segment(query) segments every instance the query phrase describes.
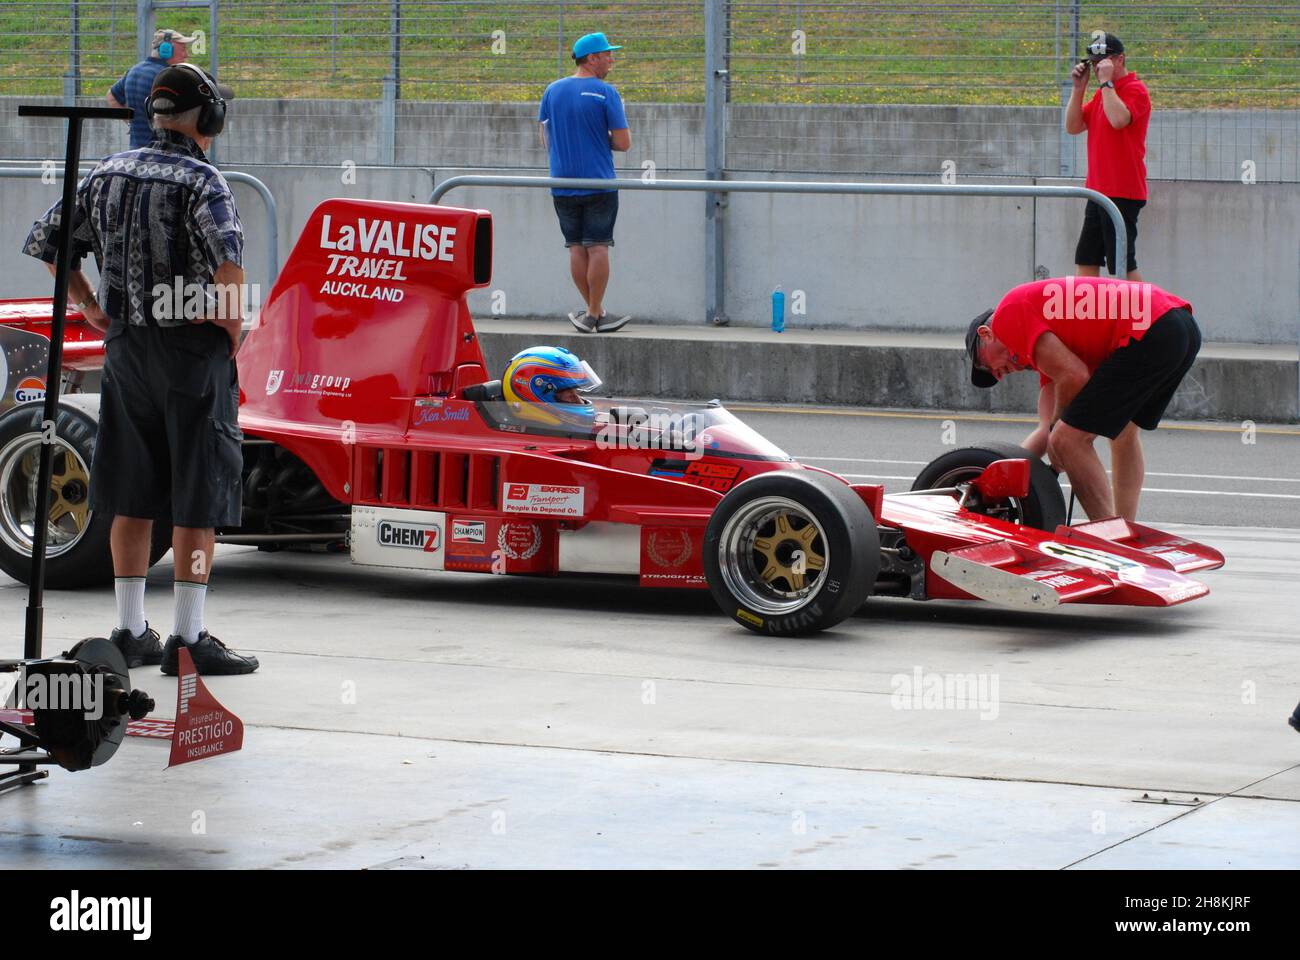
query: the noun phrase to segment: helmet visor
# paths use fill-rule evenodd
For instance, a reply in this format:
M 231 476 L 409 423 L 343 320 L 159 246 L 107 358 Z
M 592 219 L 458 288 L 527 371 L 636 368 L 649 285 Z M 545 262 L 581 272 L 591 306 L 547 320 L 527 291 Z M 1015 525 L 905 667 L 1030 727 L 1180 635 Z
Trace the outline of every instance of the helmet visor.
M 585 379 L 574 387 L 581 393 L 586 393 L 591 392 L 599 388 L 604 383 L 587 361 L 583 360 L 581 363 L 581 368 L 585 375 Z

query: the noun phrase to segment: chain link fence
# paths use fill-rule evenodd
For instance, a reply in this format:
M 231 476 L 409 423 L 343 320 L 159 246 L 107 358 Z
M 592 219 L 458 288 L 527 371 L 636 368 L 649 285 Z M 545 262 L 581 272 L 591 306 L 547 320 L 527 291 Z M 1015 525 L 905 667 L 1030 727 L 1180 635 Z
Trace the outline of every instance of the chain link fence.
M 1260 181 L 1300 181 L 1300 4 L 1026 2 L 902 3 L 721 0 L 721 58 L 726 74 L 725 164 L 741 172 L 867 176 L 944 173 L 1024 177 L 1081 176 L 1085 140 L 1061 133 L 1061 114 L 1071 67 L 1092 30 L 1108 30 L 1124 40 L 1128 64 L 1150 88 L 1154 108 L 1148 140 L 1149 175 L 1157 179 L 1239 179 L 1247 169 Z M 583 33 L 601 29 L 623 47 L 610 78 L 627 102 L 634 143 L 624 169 L 701 170 L 704 160 L 705 2 L 542 0 L 295 2 L 216 0 L 217 71 L 239 94 L 220 152 L 223 163 L 377 164 L 533 168 L 546 164 L 535 124 L 536 103 L 547 82 L 571 72 L 570 44 Z M 33 160 L 55 155 L 62 131 L 34 132 L 15 117 L 18 99 L 97 100 L 138 58 L 140 0 L 0 0 L 0 158 Z M 211 11 L 205 6 L 145 4 L 154 25 L 209 32 Z M 87 157 L 126 147 L 126 128 L 88 131 Z M 211 47 L 191 58 L 208 67 Z

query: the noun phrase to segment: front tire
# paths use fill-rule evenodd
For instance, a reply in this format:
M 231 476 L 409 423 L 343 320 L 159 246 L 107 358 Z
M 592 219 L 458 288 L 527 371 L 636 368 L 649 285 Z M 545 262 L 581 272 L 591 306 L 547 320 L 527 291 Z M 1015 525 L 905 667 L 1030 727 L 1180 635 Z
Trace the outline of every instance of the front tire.
M 95 448 L 98 423 L 91 411 L 59 403 L 56 420 L 53 470 L 49 492 L 50 508 L 44 578 L 45 586 L 54 589 L 69 589 L 110 583 L 114 577 L 109 539 L 112 517 L 97 515 L 90 507 L 89 475 Z M 22 583 L 30 583 L 37 477 L 41 443 L 42 403 L 25 403 L 0 416 L 0 569 Z M 155 521 L 150 556 L 151 566 L 170 548 L 171 524 Z
M 1023 448 L 1013 444 L 995 441 L 988 441 L 947 452 L 926 465 L 918 475 L 911 489 L 917 491 L 950 487 L 972 481 L 991 463 L 1005 459 L 1027 459 L 1030 464 L 1030 488 L 1026 498 L 1010 498 L 992 503 L 968 502 L 968 508 L 991 517 L 1051 532 L 1066 521 L 1066 507 L 1059 481 L 1048 465 Z
M 711 517 L 705 535 L 703 561 L 706 580 L 718 606 L 734 620 L 752 631 L 775 636 L 809 635 L 833 626 L 860 609 L 874 585 L 880 562 L 879 536 L 870 510 L 845 482 L 814 471 L 780 470 L 759 474 L 736 487 L 722 500 Z

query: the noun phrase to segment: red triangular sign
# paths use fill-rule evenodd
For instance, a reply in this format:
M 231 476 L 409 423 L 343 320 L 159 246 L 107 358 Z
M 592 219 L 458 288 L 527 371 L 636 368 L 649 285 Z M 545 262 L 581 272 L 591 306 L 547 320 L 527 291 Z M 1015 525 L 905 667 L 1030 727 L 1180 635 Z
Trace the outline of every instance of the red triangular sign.
M 168 767 L 234 752 L 242 748 L 244 723 L 221 704 L 208 690 L 198 674 L 189 651 L 183 645 L 179 651 L 179 677 L 175 724 Z

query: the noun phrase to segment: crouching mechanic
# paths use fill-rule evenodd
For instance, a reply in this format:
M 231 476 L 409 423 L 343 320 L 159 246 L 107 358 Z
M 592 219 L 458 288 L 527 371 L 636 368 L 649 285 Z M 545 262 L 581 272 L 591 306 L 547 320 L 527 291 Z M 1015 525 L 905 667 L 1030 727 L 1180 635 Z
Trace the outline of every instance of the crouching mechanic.
M 111 543 L 119 624 L 111 636 L 131 667 L 160 663 L 164 674 L 176 675 L 180 645 L 186 644 L 201 674 L 241 674 L 257 670 L 258 661 L 228 648 L 204 629 L 204 601 L 212 562 L 215 527 L 238 524 L 241 510 L 241 437 L 237 422 L 238 386 L 234 355 L 240 339 L 243 235 L 229 184 L 204 156 L 223 126 L 230 92 L 190 63 L 162 69 L 152 85 L 149 103 L 156 138 L 146 146 L 104 158 L 78 187 L 74 214 L 67 218 L 56 203 L 33 227 L 23 250 L 54 268 L 61 229 L 70 222 L 73 232 L 68 295 L 91 325 L 104 332 L 105 350 L 98 434 L 91 472 L 91 509 L 113 517 Z M 144 617 L 144 593 L 154 520 L 173 523 L 175 622 L 165 648 Z M 93 251 L 100 274 L 97 293 L 80 268 L 81 258 Z M 200 317 L 184 311 L 196 286 L 209 292 Z
M 1036 456 L 1047 452 L 1052 462 L 1067 473 L 1075 493 L 1091 520 L 1119 515 L 1135 521 L 1145 471 L 1138 429 L 1154 430 L 1200 349 L 1201 335 L 1188 302 L 1149 283 L 1088 277 L 1070 277 L 1031 282 L 1012 289 L 995 308 L 970 321 L 965 344 L 972 363 L 971 382 L 978 387 L 991 387 L 1008 374 L 1029 368 L 1041 373 L 1040 426 L 1025 444 Z M 1110 482 L 1092 443 L 1099 434 L 1112 440 L 1112 475 Z

